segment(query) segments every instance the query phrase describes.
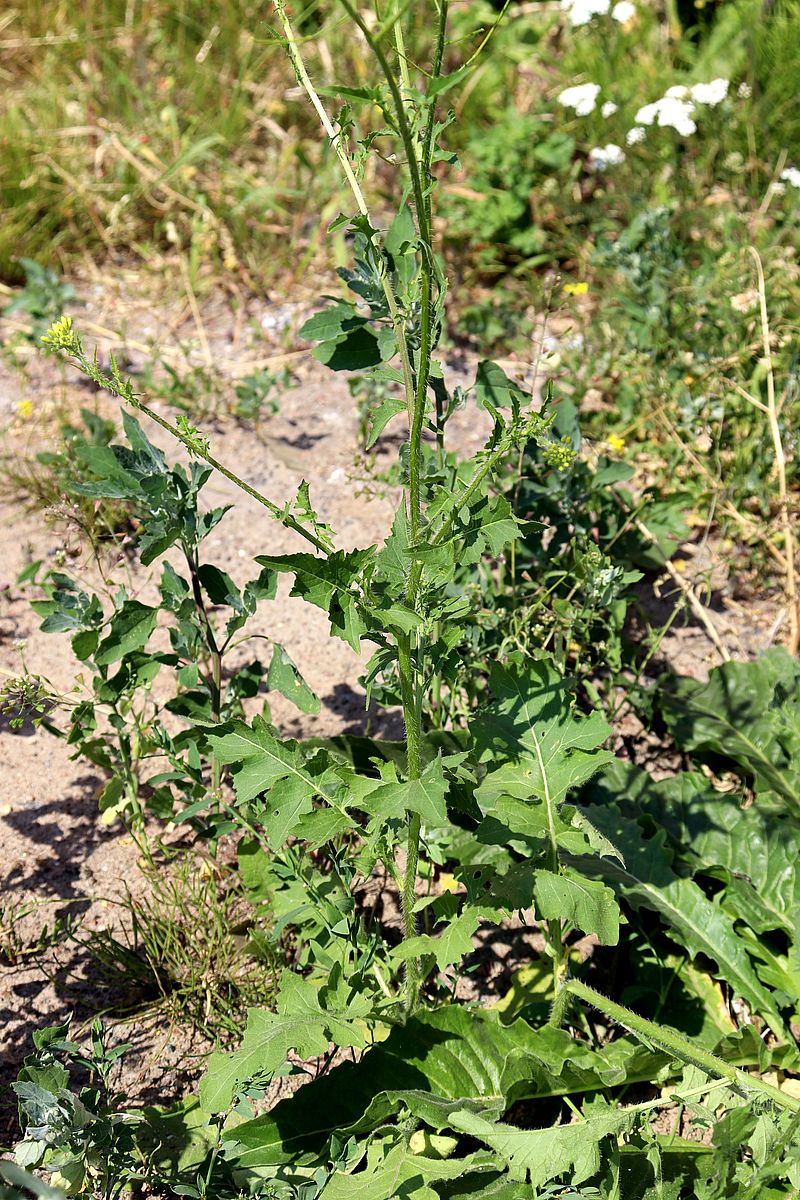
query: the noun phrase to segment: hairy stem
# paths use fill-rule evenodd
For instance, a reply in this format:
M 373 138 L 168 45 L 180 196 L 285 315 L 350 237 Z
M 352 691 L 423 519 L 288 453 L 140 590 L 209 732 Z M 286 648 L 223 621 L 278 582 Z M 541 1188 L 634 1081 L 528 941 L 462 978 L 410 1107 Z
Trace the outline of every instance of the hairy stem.
M 396 76 L 385 54 L 380 37 L 375 35 L 349 0 L 340 0 L 342 6 L 359 29 L 373 52 L 386 81 L 395 111 L 396 125 L 404 149 L 414 203 L 420 251 L 421 296 L 420 303 L 420 340 L 413 393 L 406 390 L 409 421 L 409 478 L 407 499 L 411 542 L 415 545 L 420 541 L 422 530 L 422 435 L 432 352 L 434 263 L 430 219 L 430 160 L 432 152 L 433 114 L 429 112 L 425 144 L 421 147 L 408 118 L 411 84 L 402 30 L 395 26 L 395 43 L 399 52 L 401 81 Z M 407 779 L 412 780 L 420 777 L 422 732 L 420 697 L 424 667 L 421 648 L 416 635 L 404 635 L 397 638 L 398 665 L 407 742 Z M 405 938 L 416 936 L 416 924 L 413 908 L 415 901 L 421 826 L 419 815 L 411 813 L 408 820 L 406 858 L 402 895 Z M 406 972 L 406 1010 L 411 1013 L 417 1004 L 420 984 L 419 962 L 410 959 Z M 406 592 L 406 603 L 414 611 L 418 609 L 422 562 L 412 561 Z M 439 29 L 434 64 L 434 76 L 439 74 L 443 54 L 446 7 L 442 4 L 439 10 Z
M 422 531 L 422 438 L 433 338 L 434 261 L 431 234 L 430 172 L 435 124 L 433 105 L 429 111 L 422 141 L 409 120 L 414 101 L 400 12 L 393 13 L 392 25 L 399 64 L 399 81 L 381 44 L 386 31 L 371 31 L 350 0 L 340 0 L 343 8 L 361 32 L 374 55 L 386 80 L 395 112 L 396 126 L 403 146 L 415 210 L 420 252 L 421 297 L 420 302 L 420 343 L 416 363 L 412 361 L 405 330 L 405 314 L 401 313 L 386 269 L 381 272 L 382 285 L 397 336 L 402 367 L 409 424 L 409 474 L 407 505 L 411 543 L 418 544 Z M 402 634 L 397 639 L 398 665 L 407 743 L 407 779 L 414 780 L 420 777 L 422 732 L 420 696 L 424 665 L 417 635 Z M 298 81 L 307 93 L 334 148 L 361 215 L 373 226 L 365 199 L 342 138 L 332 124 L 302 62 L 297 43 L 282 0 L 275 0 L 275 5 Z M 402 897 L 405 937 L 416 935 L 414 909 L 420 841 L 420 817 L 409 813 Z M 421 979 L 419 963 L 411 959 L 406 968 L 406 1010 L 412 1012 L 417 1003 Z M 439 20 L 432 78 L 440 73 L 444 48 L 447 7 L 443 0 L 438 8 Z M 412 610 L 418 610 L 421 562 L 411 563 L 405 601 Z M 381 246 L 375 245 L 376 261 L 385 263 Z
M 409 780 L 418 779 L 421 773 L 421 753 L 422 731 L 416 693 L 417 689 L 416 663 L 410 635 L 400 634 L 398 638 L 398 666 L 407 745 L 407 776 Z M 416 916 L 414 912 L 421 826 L 419 814 L 410 813 L 408 819 L 406 852 L 401 899 L 405 940 L 417 934 Z M 417 1004 L 421 979 L 420 965 L 418 959 L 408 959 L 406 965 L 406 984 L 405 1005 L 407 1012 L 412 1013 Z
M 420 239 L 422 287 L 420 321 L 420 346 L 416 380 L 416 393 L 410 430 L 409 481 L 410 530 L 412 544 L 418 544 L 422 530 L 421 495 L 422 461 L 422 435 L 432 351 L 433 257 L 431 208 L 430 164 L 436 105 L 432 102 L 429 109 L 421 167 L 424 194 L 420 188 L 420 170 L 417 164 L 417 147 L 404 139 L 407 151 L 411 151 L 409 164 L 417 205 L 417 225 Z M 422 647 L 418 644 L 414 661 L 407 663 L 414 685 L 409 689 L 406 728 L 413 728 L 413 738 L 409 737 L 407 752 L 408 779 L 418 778 L 421 770 L 421 745 L 422 737 L 421 700 L 424 665 Z M 414 936 L 416 928 L 413 910 L 419 859 L 421 824 L 419 815 L 412 813 L 409 817 L 403 903 L 406 938 Z M 439 12 L 439 30 L 432 77 L 437 78 L 441 70 L 446 20 L 446 4 L 441 0 Z M 415 560 L 411 566 L 406 602 L 414 610 L 418 607 L 421 563 Z M 408 1012 L 416 1005 L 419 984 L 408 974 L 406 1004 Z M 385 71 L 391 89 L 390 71 Z M 403 114 L 398 110 L 398 123 Z M 417 979 L 420 971 L 415 963 Z
M 423 184 L 417 141 L 408 119 L 404 86 L 408 89 L 407 61 L 403 58 L 404 85 L 398 81 L 389 63 L 379 38 L 373 34 L 349 0 L 340 0 L 342 6 L 360 30 L 378 62 L 392 97 L 398 132 L 402 142 L 413 195 L 420 252 L 421 295 L 420 308 L 420 343 L 414 382 L 411 392 L 406 388 L 406 396 L 410 427 L 408 504 L 412 544 L 418 542 L 421 520 L 421 464 L 422 432 L 430 368 L 433 282 L 433 257 L 429 211 L 428 189 Z M 421 569 L 415 562 L 411 569 L 407 601 L 415 609 Z M 394 37 L 403 46 L 402 33 Z
M 177 426 L 154 410 L 134 392 L 129 381 L 120 386 L 116 380 L 99 370 L 96 363 L 90 362 L 83 350 L 80 340 L 76 334 L 75 343 L 67 347 L 61 347 L 83 372 L 96 383 L 113 395 L 142 413 L 188 448 L 193 455 L 203 461 L 264 507 L 277 520 L 286 527 L 293 530 L 326 556 L 331 552 L 331 547 L 306 528 L 294 517 L 250 485 L 213 456 L 196 438 L 189 439 Z
M 747 1096 L 755 1092 L 794 1112 L 800 1112 L 800 1101 L 754 1075 L 750 1075 L 713 1054 L 675 1031 L 641 1017 L 592 988 L 576 980 L 568 980 L 562 986 L 553 1005 L 549 1023 L 559 1027 L 563 1022 L 570 996 L 577 997 L 612 1019 L 645 1042 L 655 1044 L 682 1061 L 695 1065 L 713 1077 L 724 1080 L 740 1094 Z

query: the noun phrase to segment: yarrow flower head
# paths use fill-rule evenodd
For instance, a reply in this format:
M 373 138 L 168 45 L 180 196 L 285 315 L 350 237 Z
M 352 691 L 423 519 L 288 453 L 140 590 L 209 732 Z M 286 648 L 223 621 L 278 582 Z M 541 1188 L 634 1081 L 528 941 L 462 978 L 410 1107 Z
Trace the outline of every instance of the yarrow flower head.
M 557 100 L 563 107 L 573 108 L 578 116 L 586 116 L 595 109 L 598 96 L 600 92 L 600 85 L 592 83 L 581 84 L 566 89 L 558 95 Z
M 607 14 L 611 5 L 611 0 L 561 0 L 562 11 L 566 12 L 570 23 L 574 26 L 580 26 L 588 23 L 594 16 Z
M 661 99 L 643 107 L 637 113 L 635 118 L 638 123 L 647 126 L 655 124 L 664 127 L 671 127 L 683 136 L 689 136 L 695 132 L 697 127 L 691 115 L 693 111 L 693 103 L 689 100 L 666 96 Z
M 696 103 L 714 106 L 722 102 L 727 97 L 729 86 L 729 80 L 722 78 L 717 78 L 707 83 L 697 83 L 690 90 L 691 97 Z
M 592 170 L 604 171 L 610 166 L 620 165 L 625 159 L 624 151 L 617 145 L 613 143 L 609 143 L 602 147 L 595 147 L 589 151 L 589 164 Z
M 618 111 L 618 105 L 612 101 L 606 101 L 601 108 L 601 114 L 603 118 L 608 118 Z
M 800 169 L 795 167 L 791 167 L 783 170 L 780 177 L 781 181 L 787 183 L 792 187 L 800 189 Z
M 611 12 L 611 18 L 621 24 L 625 24 L 633 18 L 636 14 L 636 6 L 628 0 L 620 0 L 614 6 Z
M 635 126 L 630 129 L 626 135 L 626 144 L 630 146 L 640 143 L 645 139 L 646 131 L 642 126 Z
M 752 95 L 752 89 L 749 83 L 743 81 L 739 86 L 737 90 L 737 95 L 743 99 L 749 99 Z

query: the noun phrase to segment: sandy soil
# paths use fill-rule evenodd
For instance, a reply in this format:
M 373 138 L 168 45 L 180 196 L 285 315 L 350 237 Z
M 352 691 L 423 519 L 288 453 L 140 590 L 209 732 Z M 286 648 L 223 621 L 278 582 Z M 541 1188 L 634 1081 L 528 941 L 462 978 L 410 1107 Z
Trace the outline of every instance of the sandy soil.
M 332 376 L 303 352 L 280 358 L 307 309 L 218 293 L 204 302 L 199 322 L 186 306 L 168 307 L 149 283 L 140 302 L 141 280 L 122 271 L 113 281 L 94 279 L 76 285 L 86 304 L 75 312 L 89 342 L 98 330 L 125 331 L 130 370 L 141 369 L 151 337 L 178 363 L 177 343 L 192 340 L 198 362 L 207 350 L 227 376 L 238 379 L 261 364 L 289 365 L 297 378 L 262 436 L 232 420 L 208 421 L 204 426 L 216 455 L 276 502 L 292 497 L 303 477 L 309 481 L 316 509 L 334 526 L 341 546 L 367 545 L 386 536 L 396 497 L 362 483 L 354 466 L 357 427 L 353 402 L 344 379 Z M 70 759 L 69 749 L 43 729 L 0 727 L 0 948 L 13 931 L 26 943 L 59 915 L 80 913 L 86 931 L 116 920 L 114 905 L 126 881 L 136 888 L 137 848 L 119 827 L 101 826 L 96 815 L 101 773 Z M 41 633 L 17 575 L 31 560 L 55 563 L 62 554 L 71 572 L 90 579 L 98 576 L 78 537 L 60 522 L 49 527 L 41 512 L 25 516 L 17 504 L 4 503 L 0 525 L 0 670 L 17 673 L 22 643 L 27 667 L 66 691 L 75 682 L 68 637 Z M 287 702 L 275 702 L 272 717 L 287 736 L 332 734 L 365 728 L 364 693 L 357 680 L 365 663 L 344 642 L 329 638 L 325 614 L 287 595 L 290 581 L 283 578 L 277 601 L 262 608 L 255 625 L 283 643 L 323 702 L 318 717 L 303 717 Z M 1 1083 L 9 1083 L 30 1046 L 30 1029 L 62 1020 L 71 1010 L 81 1020 L 108 1000 L 84 955 L 64 948 L 8 964 L 0 954 Z M 0 424 L 7 453 L 22 455 L 46 441 L 58 413 L 71 413 L 98 400 L 76 375 L 47 360 L 29 354 L 19 369 L 0 364 Z M 298 540 L 219 476 L 205 488 L 205 504 L 237 503 L 206 543 L 206 557 L 242 581 L 254 573 L 250 559 L 257 553 L 280 553 L 297 547 Z M 206 1046 L 154 1020 L 119 1034 L 135 1043 L 123 1083 L 130 1092 L 167 1099 L 188 1089 Z M 740 603 L 727 577 L 716 582 L 713 604 L 720 634 L 734 655 L 754 653 L 769 639 L 777 607 L 769 601 Z M 683 671 L 703 675 L 716 660 L 716 652 L 697 623 L 678 623 L 665 641 L 661 660 Z M 465 452 L 478 447 L 484 431 L 474 412 L 462 416 L 455 440 Z M 153 594 L 152 572 L 134 571 L 132 589 L 144 600 Z M 395 737 L 402 733 L 395 714 L 377 714 L 372 727 Z M 619 730 L 623 742 L 639 734 L 635 723 Z M 31 401 L 33 417 L 20 418 L 20 401 Z M 6 321 L 0 341 L 13 330 Z

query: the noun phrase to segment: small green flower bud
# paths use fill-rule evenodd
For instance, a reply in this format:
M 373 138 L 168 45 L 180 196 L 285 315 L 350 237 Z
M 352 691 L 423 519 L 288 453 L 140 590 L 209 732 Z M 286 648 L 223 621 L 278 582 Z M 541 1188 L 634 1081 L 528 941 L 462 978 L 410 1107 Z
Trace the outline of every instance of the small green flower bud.
M 198 428 L 192 425 L 185 416 L 181 415 L 176 418 L 176 424 L 183 442 L 190 454 L 204 457 L 209 453 L 209 439 L 200 432 Z
M 546 465 L 554 469 L 562 471 L 569 469 L 576 457 L 576 453 L 568 436 L 557 443 L 550 443 L 544 450 L 544 461 Z

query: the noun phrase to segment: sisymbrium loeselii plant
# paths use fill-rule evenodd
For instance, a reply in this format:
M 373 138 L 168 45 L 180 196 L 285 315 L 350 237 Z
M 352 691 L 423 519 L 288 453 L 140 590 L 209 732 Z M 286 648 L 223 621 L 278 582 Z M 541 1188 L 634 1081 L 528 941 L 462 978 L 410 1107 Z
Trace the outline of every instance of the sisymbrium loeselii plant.
M 241 876 L 251 893 L 296 940 L 295 969 L 283 971 L 275 1009 L 251 1009 L 240 1048 L 211 1055 L 199 1100 L 221 1133 L 200 1184 L 181 1183 L 181 1194 L 251 1194 L 313 1200 L 462 1197 L 641 1196 L 770 1196 L 787 1177 L 798 1187 L 800 1100 L 779 1086 L 778 1071 L 797 1063 L 786 1025 L 789 991 L 756 975 L 736 915 L 671 866 L 673 854 L 688 854 L 687 836 L 665 820 L 655 828 L 609 803 L 578 804 L 577 788 L 594 800 L 615 777 L 604 717 L 581 709 L 555 658 L 528 639 L 481 665 L 487 685 L 459 717 L 459 730 L 440 728 L 442 688 L 476 601 L 464 571 L 483 581 L 514 546 L 534 546 L 543 526 L 521 517 L 498 473 L 527 452 L 528 470 L 570 471 L 575 455 L 571 437 L 560 437 L 550 396 L 538 403 L 494 362 L 480 362 L 469 395 L 451 393 L 440 358 L 446 279 L 434 238 L 434 199 L 439 171 L 446 170 L 444 96 L 473 72 L 491 27 L 468 62 L 449 71 L 447 3 L 367 9 L 339 0 L 345 20 L 370 50 L 379 81 L 360 87 L 315 89 L 292 15 L 276 0 L 276 31 L 341 168 L 352 204 L 333 224 L 352 234 L 353 265 L 339 272 L 350 295 L 329 301 L 303 328 L 318 360 L 334 371 L 365 373 L 387 386 L 372 416 L 372 438 L 396 420 L 406 426 L 400 457 L 401 498 L 386 542 L 343 551 L 313 506 L 305 484 L 288 504 L 261 495 L 214 456 L 208 440 L 185 416 L 174 425 L 151 408 L 112 362 L 107 371 L 88 355 L 69 317 L 56 323 L 43 340 L 109 392 L 180 440 L 193 461 L 186 488 L 216 468 L 306 544 L 293 554 L 258 553 L 259 591 L 280 572 L 292 576 L 292 593 L 327 612 L 331 635 L 372 654 L 365 672 L 368 690 L 403 711 L 403 744 L 364 738 L 285 741 L 263 713 L 249 721 L 219 700 L 212 644 L 197 602 L 190 616 L 211 663 L 198 713 L 184 709 L 196 747 L 213 758 L 212 790 L 229 778 Z M 655 910 L 691 955 L 705 954 L 759 1018 L 739 1030 L 704 1027 L 702 1038 L 640 1015 L 583 980 L 575 942 L 618 948 L 621 920 L 634 921 L 641 908 Z M 537 931 L 541 948 L 529 979 L 502 1009 L 463 1004 L 464 963 L 500 923 Z M 391 221 L 379 220 L 365 198 L 364 166 L 370 152 L 395 165 L 398 203 Z M 661 1111 L 690 1112 L 696 1126 L 714 1128 L 708 1152 L 678 1155 L 653 1121 Z M 448 447 L 448 418 L 462 402 L 476 405 L 489 433 L 477 454 L 461 460 Z M 263 1115 L 255 1115 L 251 1101 L 287 1072 L 314 1078 Z M 216 571 L 207 594 L 213 605 L 243 603 Z M 163 605 L 173 613 L 195 593 L 186 580 Z M 205 587 L 193 544 L 182 546 L 191 576 Z M 561 1028 L 577 1002 L 584 1004 L 572 1035 Z M 380 917 L 392 895 L 400 903 L 397 923 Z M 627 1088 L 645 1083 L 645 1098 L 623 1104 Z M 791 968 L 776 953 L 769 979 Z M 433 37 L 421 55 L 423 16 Z M 338 95 L 344 106 L 332 117 L 327 99 Z M 720 851 L 709 851 L 708 870 L 718 870 Z M 378 111 L 382 125 L 358 131 Z M 603 1039 L 610 1024 L 627 1032 Z
M 105 600 L 62 571 L 50 571 L 35 582 L 46 597 L 32 602 L 46 632 L 70 633 L 72 651 L 91 679 L 76 695 L 60 696 L 47 688 L 48 702 L 33 719 L 67 740 L 76 755 L 94 763 L 110 775 L 99 798 L 105 824 L 121 817 L 138 839 L 144 831 L 144 806 L 163 821 L 174 817 L 176 801 L 181 803 L 180 820 L 191 820 L 202 835 L 215 841 L 230 821 L 219 805 L 220 766 L 192 726 L 198 721 L 218 722 L 243 713 L 242 701 L 256 696 L 261 688 L 280 693 L 306 713 L 318 712 L 320 702 L 305 682 L 284 647 L 273 641 L 269 666 L 256 657 L 229 667 L 231 655 L 255 637 L 246 627 L 261 602 L 274 597 L 278 575 L 265 566 L 241 588 L 226 571 L 203 559 L 202 544 L 225 516 L 228 506 L 202 510 L 199 496 L 213 469 L 205 463 L 169 464 L 132 415 L 124 413 L 125 444 L 97 445 L 82 439 L 77 445 L 69 488 L 80 496 L 123 504 L 139 527 L 132 548 L 142 566 L 161 565 L 157 604 L 146 604 L 118 585 Z M 54 720 L 57 708 L 69 715 L 66 729 Z M 157 629 L 166 631 L 169 646 L 156 646 Z M 12 707 L 12 691 L 6 686 L 4 707 Z M 177 568 L 168 555 L 177 550 Z

